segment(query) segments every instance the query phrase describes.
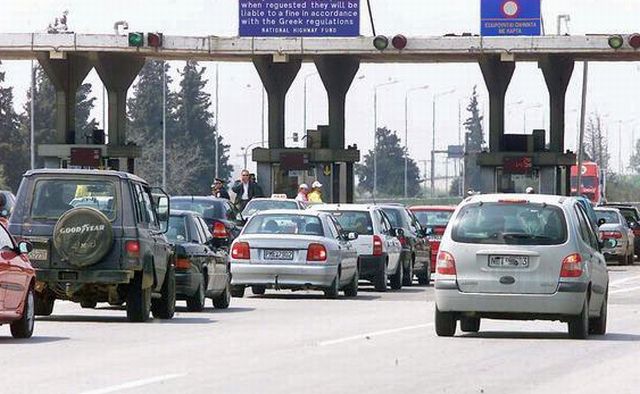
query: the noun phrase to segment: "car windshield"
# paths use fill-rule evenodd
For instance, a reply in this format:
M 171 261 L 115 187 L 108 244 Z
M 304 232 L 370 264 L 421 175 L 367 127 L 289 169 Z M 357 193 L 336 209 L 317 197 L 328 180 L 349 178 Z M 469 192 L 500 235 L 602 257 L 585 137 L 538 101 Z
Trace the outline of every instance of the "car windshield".
M 600 221 L 600 219 L 604 219 L 606 224 L 607 223 L 619 223 L 618 215 L 613 211 L 603 210 L 596 210 L 596 216 L 598 221 Z
M 448 223 L 454 211 L 414 211 L 415 215 L 422 226 L 426 227 L 447 226 Z
M 318 217 L 306 215 L 284 214 L 260 214 L 252 217 L 244 229 L 243 234 L 289 234 L 308 235 L 323 236 L 324 234 L 322 223 Z
M 491 244 L 547 245 L 563 244 L 567 237 L 566 223 L 564 213 L 560 208 L 544 204 L 528 203 L 514 203 L 488 202 L 468 205 L 461 209 L 455 220 L 452 235 L 454 241 L 464 243 Z
M 297 209 L 298 207 L 295 201 L 285 200 L 251 200 L 247 205 L 242 212 L 243 217 L 248 217 L 262 211 L 277 209 Z
M 111 220 L 115 219 L 116 215 L 115 205 L 116 195 L 116 188 L 114 182 L 108 181 L 85 180 L 71 179 L 48 179 L 36 181 L 32 206 L 31 207 L 31 217 L 34 219 L 57 219 L 65 212 L 73 208 L 80 207 L 88 207 L 96 209 L 102 212 L 105 216 Z
M 222 201 L 211 200 L 171 199 L 171 210 L 183 210 L 196 212 L 203 216 L 206 219 L 227 219 L 224 205 Z
M 170 216 L 168 224 L 168 230 L 166 234 L 167 238 L 171 241 L 178 242 L 184 242 L 187 238 L 188 235 L 186 223 L 186 218 L 183 216 Z
M 354 232 L 360 235 L 373 235 L 373 226 L 369 212 L 363 211 L 332 211 L 331 213 L 338 222 L 345 232 Z
M 404 228 L 408 227 L 404 218 L 403 213 L 401 209 L 389 208 L 382 208 L 382 210 L 387 216 L 393 228 Z

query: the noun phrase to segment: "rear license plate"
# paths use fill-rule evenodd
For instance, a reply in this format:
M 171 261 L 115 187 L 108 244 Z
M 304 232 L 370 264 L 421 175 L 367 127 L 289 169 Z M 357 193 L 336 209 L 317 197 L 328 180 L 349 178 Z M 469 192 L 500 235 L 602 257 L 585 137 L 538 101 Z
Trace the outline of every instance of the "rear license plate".
M 529 258 L 526 256 L 489 256 L 489 267 L 502 268 L 527 268 L 529 265 Z
M 33 249 L 28 255 L 30 260 L 41 261 L 47 261 L 48 259 L 48 250 L 44 249 Z
M 264 253 L 264 259 L 267 260 L 293 260 L 294 254 L 293 250 L 265 250 Z

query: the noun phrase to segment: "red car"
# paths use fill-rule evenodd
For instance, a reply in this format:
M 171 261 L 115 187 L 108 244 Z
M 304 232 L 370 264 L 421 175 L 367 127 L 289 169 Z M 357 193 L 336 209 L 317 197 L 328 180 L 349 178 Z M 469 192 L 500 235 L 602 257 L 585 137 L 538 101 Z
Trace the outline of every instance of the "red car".
M 431 272 L 434 273 L 436 265 L 436 258 L 439 248 L 441 238 L 452 215 L 456 207 L 454 206 L 415 206 L 409 208 L 415 215 L 422 226 L 427 230 L 427 234 L 431 247 Z
M 31 244 L 27 242 L 21 242 L 17 244 L 4 225 L 0 224 L 0 325 L 9 324 L 13 338 L 28 338 L 32 336 L 34 325 L 34 298 L 35 272 L 28 258 L 28 254 L 32 248 Z

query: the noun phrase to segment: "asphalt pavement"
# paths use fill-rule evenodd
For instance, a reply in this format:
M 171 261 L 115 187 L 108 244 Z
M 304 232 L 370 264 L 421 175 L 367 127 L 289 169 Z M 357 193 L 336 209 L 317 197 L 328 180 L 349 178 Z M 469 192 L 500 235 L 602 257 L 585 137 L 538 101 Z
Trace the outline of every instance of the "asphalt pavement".
M 249 289 L 243 299 L 234 298 L 228 310 L 215 310 L 208 299 L 204 313 L 188 313 L 182 301 L 173 320 L 141 323 L 127 323 L 124 310 L 99 303 L 98 309 L 83 309 L 77 304 L 57 301 L 53 316 L 37 318 L 33 339 L 15 340 L 10 337 L 8 325 L 0 327 L 0 375 L 3 393 L 286 393 L 294 392 L 317 393 L 632 393 L 640 391 L 640 378 L 636 362 L 640 349 L 640 264 L 632 267 L 610 266 L 610 288 L 608 334 L 583 341 L 567 339 L 566 324 L 557 322 L 515 322 L 483 320 L 479 334 L 459 334 L 453 338 L 440 338 L 435 335 L 433 287 L 415 285 L 397 292 L 378 293 L 368 286 L 362 287 L 357 299 L 325 300 L 320 292 L 267 291 L 266 296 L 252 296 Z

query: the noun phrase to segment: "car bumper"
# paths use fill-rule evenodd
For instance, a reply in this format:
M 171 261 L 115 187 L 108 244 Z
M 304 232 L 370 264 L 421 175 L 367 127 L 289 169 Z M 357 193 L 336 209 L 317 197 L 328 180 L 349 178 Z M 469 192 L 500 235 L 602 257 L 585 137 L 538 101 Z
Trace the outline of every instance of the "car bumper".
M 602 251 L 606 259 L 616 258 L 621 256 L 625 256 L 627 248 L 626 244 L 621 244 L 621 245 L 614 248 L 603 248 Z
M 435 280 L 435 297 L 438 310 L 445 312 L 467 312 L 506 315 L 512 314 L 516 315 L 520 314 L 537 315 L 576 315 L 581 312 L 587 287 L 585 283 L 577 282 L 561 283 L 555 293 L 549 294 L 498 294 L 476 293 L 464 293 L 459 290 L 455 281 L 447 280 Z
M 377 256 L 369 255 L 360 255 L 359 258 L 358 271 L 359 269 L 359 277 L 364 279 L 375 276 L 379 272 L 385 269 L 386 259 L 386 255 Z
M 285 288 L 292 287 L 329 287 L 335 279 L 337 274 L 337 265 L 272 265 L 244 263 L 231 263 L 231 285 L 261 285 Z
M 41 282 L 52 283 L 87 283 L 110 284 L 125 284 L 130 282 L 134 275 L 134 271 L 130 270 L 72 270 L 40 269 L 36 269 L 36 280 Z

